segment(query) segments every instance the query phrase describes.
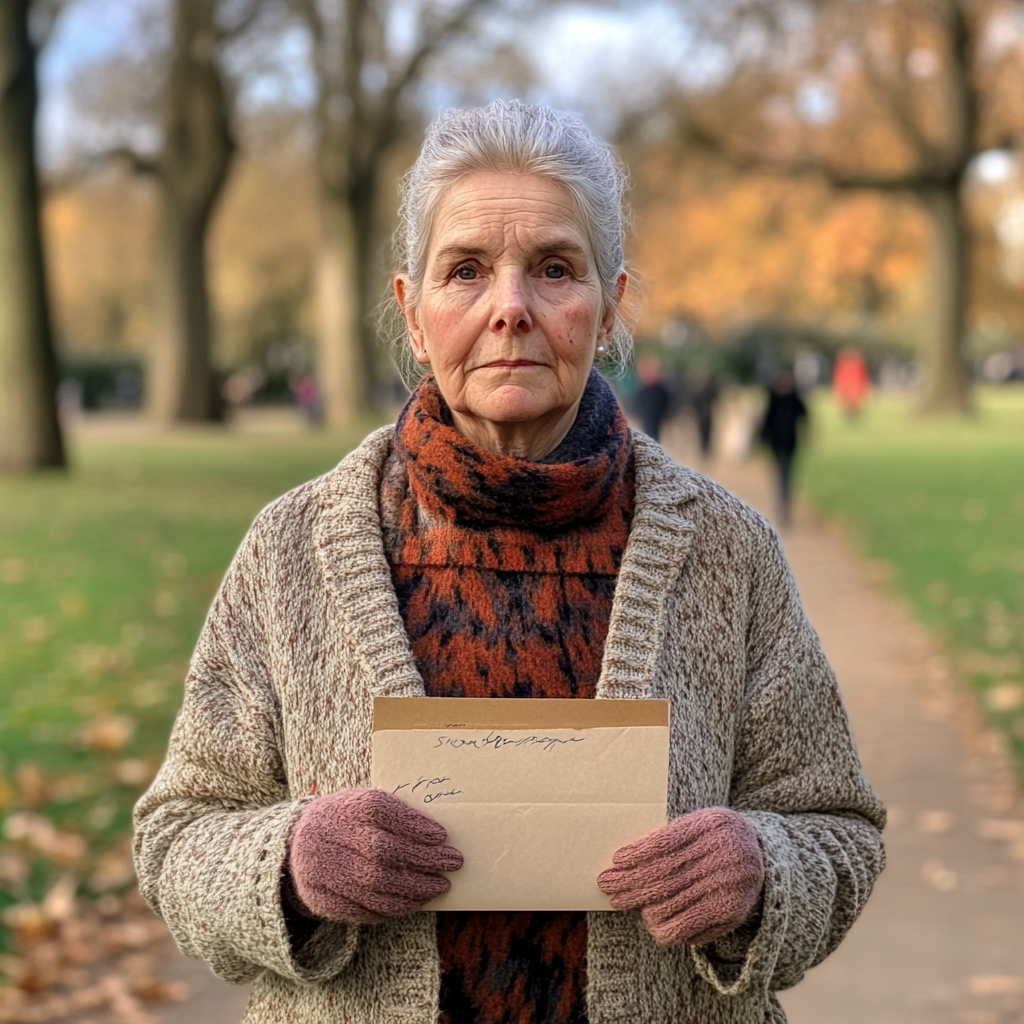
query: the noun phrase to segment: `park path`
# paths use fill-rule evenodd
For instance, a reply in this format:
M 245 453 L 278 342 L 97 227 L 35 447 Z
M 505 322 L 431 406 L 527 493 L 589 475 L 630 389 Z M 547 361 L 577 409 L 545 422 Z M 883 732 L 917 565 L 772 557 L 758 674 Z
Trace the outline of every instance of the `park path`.
M 781 535 L 808 613 L 837 674 L 867 777 L 890 810 L 886 836 L 888 864 L 866 909 L 838 950 L 781 999 L 792 1024 L 1024 1024 L 1024 806 L 1007 761 L 953 683 L 948 664 L 934 642 L 884 586 L 884 567 L 863 562 L 837 529 L 822 522 L 807 507 L 798 505 L 792 526 Z M 771 517 L 775 497 L 766 465 L 720 461 L 699 467 L 743 499 Z M 693 465 L 688 434 L 677 427 L 666 443 L 676 457 Z
M 1024 806 L 1006 762 L 954 684 L 942 653 L 884 586 L 884 572 L 858 558 L 842 536 L 801 505 L 783 539 L 809 615 L 836 670 L 867 775 L 891 813 L 886 835 L 888 865 L 866 910 L 838 951 L 782 998 L 792 1024 L 1024 1024 Z M 160 1024 L 237 1024 L 243 1013 L 248 991 L 220 983 L 197 961 L 187 961 L 168 947 L 165 971 L 191 986 L 193 998 L 159 1012 Z M 771 482 L 760 463 L 719 462 L 702 468 L 745 501 L 771 514 Z M 694 464 L 688 434 L 679 427 L 667 438 L 667 447 L 682 461 Z

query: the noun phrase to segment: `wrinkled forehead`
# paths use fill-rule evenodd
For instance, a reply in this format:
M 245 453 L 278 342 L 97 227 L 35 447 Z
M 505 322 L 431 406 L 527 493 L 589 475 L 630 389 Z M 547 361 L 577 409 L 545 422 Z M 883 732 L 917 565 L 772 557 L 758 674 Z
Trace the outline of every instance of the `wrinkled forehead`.
M 513 250 L 524 252 L 549 249 L 580 255 L 593 262 L 592 248 L 576 199 L 568 189 L 548 177 L 508 172 L 488 171 L 470 173 L 456 181 L 439 202 L 434 216 L 428 249 L 428 260 L 463 250 L 470 254 L 498 255 Z

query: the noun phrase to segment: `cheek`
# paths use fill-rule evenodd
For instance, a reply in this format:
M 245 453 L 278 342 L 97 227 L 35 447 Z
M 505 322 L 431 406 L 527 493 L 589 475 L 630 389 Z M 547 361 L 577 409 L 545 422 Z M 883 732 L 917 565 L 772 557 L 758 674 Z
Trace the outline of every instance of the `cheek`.
M 600 317 L 600 304 L 594 304 L 590 296 L 576 298 L 572 301 L 559 304 L 553 311 L 549 319 L 552 340 L 557 344 L 565 346 L 567 355 L 584 354 L 595 337 Z
M 477 319 L 466 306 L 450 302 L 437 302 L 425 306 L 422 312 L 422 321 L 426 340 L 435 360 L 449 364 L 460 363 L 472 348 L 479 331 Z

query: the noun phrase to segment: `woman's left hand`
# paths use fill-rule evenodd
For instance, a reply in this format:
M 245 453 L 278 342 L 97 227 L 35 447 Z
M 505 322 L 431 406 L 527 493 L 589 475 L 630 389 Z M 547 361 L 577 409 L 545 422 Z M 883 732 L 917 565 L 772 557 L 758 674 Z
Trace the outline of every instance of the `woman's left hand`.
M 640 840 L 618 850 L 613 857 L 614 867 L 599 874 L 597 882 L 616 910 L 640 909 L 644 924 L 655 940 L 664 945 L 708 943 L 738 928 L 750 918 L 760 901 L 766 872 L 756 829 L 741 814 L 724 807 L 713 807 L 687 813 Z

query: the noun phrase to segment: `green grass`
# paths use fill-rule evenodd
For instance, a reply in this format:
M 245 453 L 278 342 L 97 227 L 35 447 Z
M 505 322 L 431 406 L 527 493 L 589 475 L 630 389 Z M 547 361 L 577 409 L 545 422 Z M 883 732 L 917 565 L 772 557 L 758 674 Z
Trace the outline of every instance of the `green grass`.
M 858 422 L 845 421 L 826 398 L 814 406 L 814 443 L 803 468 L 803 483 L 818 508 L 850 528 L 866 554 L 892 565 L 894 587 L 908 599 L 919 618 L 941 638 L 962 675 L 977 692 L 991 720 L 1009 739 L 1024 778 L 1024 388 L 1014 387 L 979 391 L 977 413 L 968 420 L 919 418 L 906 401 L 881 397 L 872 402 Z
M 0 480 L 0 815 L 26 810 L 42 815 L 64 831 L 84 838 L 90 851 L 84 861 L 73 856 L 31 857 L 29 878 L 21 878 L 32 838 L 0 848 L 0 907 L 16 899 L 36 898 L 68 863 L 83 879 L 96 869 L 104 853 L 125 842 L 132 804 L 159 764 L 178 705 L 188 660 L 209 604 L 226 567 L 253 517 L 269 500 L 338 463 L 357 438 L 314 434 L 272 437 L 242 436 L 212 431 L 146 439 L 98 438 L 72 444 L 72 472 Z

